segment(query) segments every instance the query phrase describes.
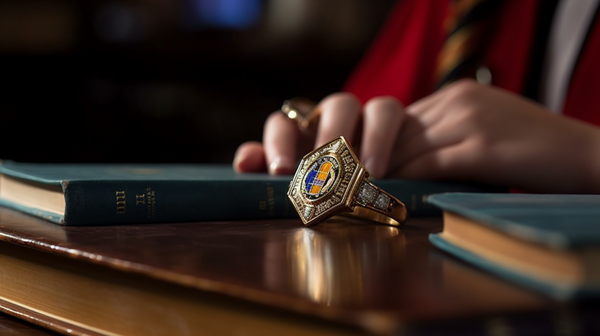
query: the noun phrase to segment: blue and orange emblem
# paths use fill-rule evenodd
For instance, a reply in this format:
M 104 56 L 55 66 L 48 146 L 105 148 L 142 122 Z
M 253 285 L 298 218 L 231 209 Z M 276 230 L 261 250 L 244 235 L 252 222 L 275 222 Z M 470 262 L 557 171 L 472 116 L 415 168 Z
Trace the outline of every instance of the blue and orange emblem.
M 314 200 L 326 194 L 332 187 L 335 183 L 339 169 L 339 165 L 336 159 L 330 156 L 326 156 L 320 158 L 311 165 L 304 178 L 303 191 L 307 198 Z

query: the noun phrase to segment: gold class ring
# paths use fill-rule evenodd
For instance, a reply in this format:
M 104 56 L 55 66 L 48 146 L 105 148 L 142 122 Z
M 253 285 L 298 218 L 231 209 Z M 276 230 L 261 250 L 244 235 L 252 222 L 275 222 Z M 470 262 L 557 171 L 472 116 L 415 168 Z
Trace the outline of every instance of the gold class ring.
M 330 217 L 340 214 L 361 218 L 384 224 L 396 226 L 402 225 L 406 221 L 408 214 L 406 206 L 396 198 L 375 185 L 368 180 L 369 173 L 356 156 L 351 146 L 344 137 L 340 136 L 305 155 L 299 165 L 289 187 L 288 195 L 304 225 L 309 226 L 315 225 Z
M 320 113 L 317 103 L 307 98 L 300 97 L 296 97 L 284 101 L 280 110 L 291 119 L 296 121 L 301 129 L 307 129 L 319 119 Z

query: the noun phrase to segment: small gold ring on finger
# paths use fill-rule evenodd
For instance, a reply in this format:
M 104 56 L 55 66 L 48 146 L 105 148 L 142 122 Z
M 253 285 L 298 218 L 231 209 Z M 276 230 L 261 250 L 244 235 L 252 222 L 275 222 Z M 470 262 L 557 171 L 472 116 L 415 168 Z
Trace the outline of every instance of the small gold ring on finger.
M 284 101 L 282 105 L 281 110 L 287 117 L 297 122 L 300 129 L 305 130 L 309 129 L 312 125 L 316 124 L 320 116 L 321 111 L 316 102 L 313 101 L 307 98 L 299 97 L 295 97 Z

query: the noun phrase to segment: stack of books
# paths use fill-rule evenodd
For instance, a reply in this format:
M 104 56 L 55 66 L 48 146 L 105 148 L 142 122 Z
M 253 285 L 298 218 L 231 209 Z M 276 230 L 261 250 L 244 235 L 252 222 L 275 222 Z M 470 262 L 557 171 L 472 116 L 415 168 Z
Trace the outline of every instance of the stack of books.
M 216 164 L 51 164 L 4 161 L 0 166 L 0 205 L 10 207 L 61 225 L 97 225 L 228 220 L 247 220 L 277 218 L 299 218 L 287 196 L 292 176 L 271 176 L 265 173 L 237 174 L 230 165 Z M 395 196 L 407 206 L 411 217 L 440 215 L 439 209 L 426 202 L 428 195 L 443 192 L 469 192 L 499 189 L 484 185 L 449 182 L 435 182 L 389 179 L 377 181 L 377 185 Z
M 512 328 L 532 328 L 522 318 L 534 315 L 535 328 L 559 328 L 550 323 L 568 307 L 568 312 L 586 320 L 598 312 L 597 306 L 579 308 L 548 293 L 560 293 L 559 298 L 571 298 L 577 293 L 593 293 L 599 279 L 594 274 L 598 259 L 582 259 L 578 251 L 598 252 L 586 244 L 596 239 L 598 230 L 578 223 L 574 241 L 501 221 L 505 235 L 484 231 L 490 222 L 472 213 L 503 213 L 484 207 L 505 205 L 514 214 L 514 194 L 479 194 L 481 187 L 454 183 L 390 180 L 378 184 L 414 209 L 405 225 L 398 228 L 342 217 L 330 220 L 313 227 L 305 227 L 287 202 L 288 177 L 269 177 L 262 174 L 237 176 L 229 167 L 209 165 L 65 165 L 6 162 L 0 168 L 0 283 L 0 311 L 63 334 L 82 335 L 429 335 L 436 327 L 465 334 L 487 332 L 490 324 L 502 320 Z M 536 279 L 536 286 L 525 286 L 515 279 L 514 267 L 510 277 L 500 276 L 515 263 L 501 256 L 508 250 L 525 261 L 523 269 L 536 268 L 526 276 Z M 594 218 L 599 199 L 563 203 Z M 558 209 L 558 200 L 543 199 L 536 205 L 529 199 L 520 199 L 522 215 L 544 203 Z M 543 241 L 550 242 L 550 249 L 562 248 L 560 261 L 551 260 L 538 250 Z M 532 238 L 536 249 L 518 245 L 511 237 Z M 484 204 L 466 212 L 460 206 L 475 204 L 469 195 Z M 539 291 L 539 282 L 557 287 L 559 291 Z M 517 248 L 503 249 L 501 244 L 516 244 Z M 551 212 L 556 217 L 565 208 Z

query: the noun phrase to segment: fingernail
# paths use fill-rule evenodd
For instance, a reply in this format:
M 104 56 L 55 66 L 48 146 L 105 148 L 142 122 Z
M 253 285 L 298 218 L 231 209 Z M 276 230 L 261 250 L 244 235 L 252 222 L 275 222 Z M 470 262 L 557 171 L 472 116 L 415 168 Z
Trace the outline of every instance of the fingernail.
M 247 172 L 251 170 L 249 167 L 249 157 L 239 158 L 236 157 L 233 162 L 233 166 L 235 171 L 239 173 Z
M 294 166 L 292 162 L 288 159 L 283 157 L 276 157 L 271 163 L 269 166 L 269 173 L 272 175 L 288 175 L 293 173 L 294 171 Z

